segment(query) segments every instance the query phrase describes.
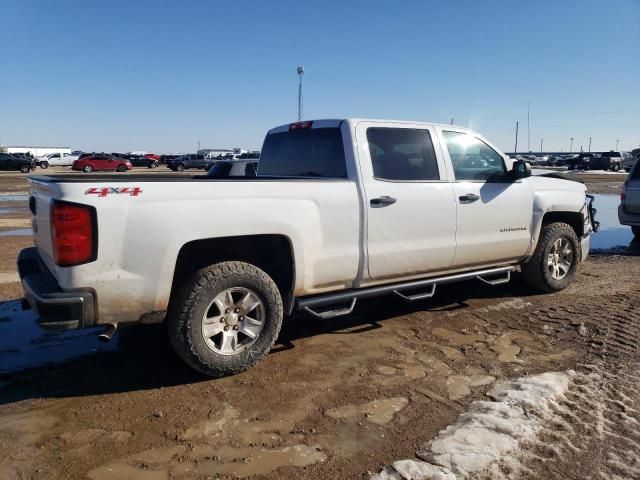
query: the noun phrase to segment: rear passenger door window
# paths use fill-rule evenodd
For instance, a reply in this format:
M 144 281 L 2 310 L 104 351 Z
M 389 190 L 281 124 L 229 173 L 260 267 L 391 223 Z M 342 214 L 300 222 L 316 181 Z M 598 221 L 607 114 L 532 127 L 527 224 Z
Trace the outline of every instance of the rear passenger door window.
M 367 138 L 372 164 L 374 177 L 379 180 L 398 181 L 436 181 L 440 179 L 435 151 L 429 131 L 425 129 L 397 128 L 374 128 L 367 128 Z
M 456 180 L 473 181 L 483 181 L 502 182 L 506 181 L 506 168 L 502 156 L 481 140 L 472 135 L 463 132 L 443 131 L 444 140 L 451 160 Z

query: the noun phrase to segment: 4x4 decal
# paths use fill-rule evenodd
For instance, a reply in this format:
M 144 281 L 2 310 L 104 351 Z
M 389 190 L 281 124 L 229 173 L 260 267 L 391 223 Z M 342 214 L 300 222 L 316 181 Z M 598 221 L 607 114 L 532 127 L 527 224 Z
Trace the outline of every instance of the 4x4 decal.
M 93 187 L 85 190 L 85 195 L 89 195 L 94 194 L 100 197 L 105 197 L 111 194 L 127 194 L 131 196 L 136 196 L 140 195 L 144 191 L 139 187 Z

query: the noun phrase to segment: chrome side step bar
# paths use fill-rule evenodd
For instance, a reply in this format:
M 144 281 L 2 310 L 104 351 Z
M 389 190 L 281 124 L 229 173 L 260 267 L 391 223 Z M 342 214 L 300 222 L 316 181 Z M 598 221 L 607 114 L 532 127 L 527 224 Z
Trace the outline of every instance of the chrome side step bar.
M 512 272 L 516 270 L 516 266 L 507 266 L 455 274 L 432 278 L 352 290 L 309 297 L 296 300 L 296 309 L 304 311 L 320 319 L 328 319 L 351 314 L 358 299 L 378 296 L 392 293 L 408 302 L 413 302 L 433 297 L 437 285 L 473 279 L 478 279 L 485 283 L 493 286 L 508 283 Z M 349 302 L 348 306 L 342 306 L 318 312 L 318 307 L 333 307 Z M 409 291 L 414 291 L 421 288 L 428 288 L 427 292 L 410 294 Z

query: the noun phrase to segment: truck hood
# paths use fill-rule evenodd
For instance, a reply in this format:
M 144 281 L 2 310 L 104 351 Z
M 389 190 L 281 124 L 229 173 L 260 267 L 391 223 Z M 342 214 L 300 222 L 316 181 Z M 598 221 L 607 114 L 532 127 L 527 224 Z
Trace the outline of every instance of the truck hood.
M 584 193 L 586 192 L 586 186 L 582 180 L 572 175 L 559 172 L 546 172 L 538 175 L 533 175 L 527 179 L 533 191 L 560 191 Z

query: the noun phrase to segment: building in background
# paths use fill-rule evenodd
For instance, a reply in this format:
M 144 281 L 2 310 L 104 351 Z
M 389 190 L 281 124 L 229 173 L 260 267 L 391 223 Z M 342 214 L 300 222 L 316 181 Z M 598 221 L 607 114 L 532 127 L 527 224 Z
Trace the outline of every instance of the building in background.
M 58 147 L 36 146 L 6 146 L 4 148 L 6 153 L 12 154 L 13 153 L 30 153 L 34 157 L 42 157 L 48 154 L 53 153 L 65 153 L 70 154 L 72 150 L 68 147 Z

